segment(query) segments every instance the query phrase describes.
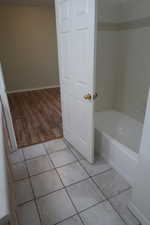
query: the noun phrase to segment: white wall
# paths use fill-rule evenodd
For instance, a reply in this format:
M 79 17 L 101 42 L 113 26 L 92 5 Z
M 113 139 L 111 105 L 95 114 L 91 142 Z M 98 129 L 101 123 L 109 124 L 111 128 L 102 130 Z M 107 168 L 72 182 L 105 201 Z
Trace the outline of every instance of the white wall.
M 54 8 L 43 7 L 21 6 L 1 6 L 0 9 L 0 60 L 2 63 L 6 82 L 7 90 L 10 91 L 15 90 L 35 88 L 39 88 L 47 86 L 56 85 L 59 83 L 58 72 L 57 54 L 57 50 L 55 18 Z
M 124 2 L 122 1 L 121 17 L 121 21 L 123 22 L 126 21 L 130 21 L 135 20 L 141 18 L 149 17 L 150 15 L 150 1 L 148 0 L 125 0 Z
M 98 21 L 101 22 L 120 22 L 121 18 L 121 12 L 122 14 L 121 9 L 122 5 L 120 0 L 98 0 Z
M 142 122 L 144 121 L 145 111 L 147 100 L 148 91 L 150 83 L 150 65 L 149 61 L 150 57 L 150 47 L 149 43 L 150 37 L 150 27 L 146 28 L 141 28 L 125 31 L 120 31 L 120 37 L 122 44 L 120 49 L 121 53 L 121 68 L 119 76 L 120 78 L 117 89 L 118 91 L 116 97 L 117 101 L 115 105 L 118 110 L 122 111 L 138 120 Z
M 96 101 L 96 111 L 100 111 L 110 109 L 114 108 L 113 107 L 116 82 L 118 71 L 119 51 L 119 47 L 118 43 L 120 42 L 118 32 L 116 31 L 112 31 L 98 30 L 97 47 L 97 67 L 96 88 L 99 96 Z M 120 17 L 120 7 L 119 0 L 101 0 L 103 1 L 98 1 L 98 23 L 111 21 L 112 22 L 118 22 Z
M 149 43 L 150 37 L 150 27 L 141 27 L 143 26 L 133 29 L 124 30 L 119 32 L 120 38 L 120 60 L 121 58 L 120 72 L 118 75 L 118 81 L 117 87 L 118 85 L 116 96 L 117 100 L 114 105 L 117 109 L 124 112 L 132 117 L 133 117 L 139 121 L 143 122 L 145 114 L 147 99 L 148 91 L 150 84 L 150 65 L 149 61 L 150 55 L 150 47 Z M 138 1 L 133 1 L 126 1 L 122 6 L 122 21 L 137 21 L 138 19 L 140 25 L 140 21 L 139 19 L 143 18 L 150 17 L 150 0 Z
M 101 31 L 103 32 L 98 32 L 97 55 L 97 77 L 96 88 L 98 93 L 98 97 L 96 101 L 96 111 L 112 109 L 113 108 L 114 96 L 114 92 L 116 84 L 116 76 L 118 72 L 117 64 L 118 58 L 118 36 L 117 32 L 109 31 L 111 32 L 105 31 Z
M 150 132 L 150 93 L 149 91 L 149 96 L 147 108 L 145 121 L 144 126 L 140 152 L 139 157 L 139 163 L 137 169 L 136 175 L 135 176 L 135 180 L 133 188 L 132 198 L 130 206 L 130 208 L 133 212 L 140 220 L 143 225 L 149 225 L 150 223 L 150 181 L 149 177 L 150 167 L 150 153 L 149 148 L 150 144 L 150 140 L 149 136 Z

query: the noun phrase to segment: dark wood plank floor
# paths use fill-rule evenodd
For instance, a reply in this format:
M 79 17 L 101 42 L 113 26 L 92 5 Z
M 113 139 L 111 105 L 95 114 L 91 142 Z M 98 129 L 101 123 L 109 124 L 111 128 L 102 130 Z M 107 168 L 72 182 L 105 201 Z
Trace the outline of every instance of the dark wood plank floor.
M 8 97 L 15 131 L 18 147 L 23 147 L 35 144 L 44 142 L 50 140 L 59 138 L 63 136 L 62 127 L 61 111 L 60 98 L 60 92 L 59 88 L 51 88 L 53 89 L 48 89 L 18 93 L 9 94 Z

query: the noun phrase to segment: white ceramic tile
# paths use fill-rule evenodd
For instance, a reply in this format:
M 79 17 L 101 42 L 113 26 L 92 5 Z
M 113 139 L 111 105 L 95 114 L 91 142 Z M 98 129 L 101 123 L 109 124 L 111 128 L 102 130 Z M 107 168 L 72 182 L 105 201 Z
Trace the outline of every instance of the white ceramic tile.
M 83 160 L 84 159 L 82 155 L 75 149 L 72 147 L 70 149 L 78 160 Z
M 33 145 L 29 147 L 23 148 L 24 155 L 26 160 L 29 159 L 30 159 L 44 155 L 46 155 L 46 152 L 44 148 L 43 144 L 39 144 L 37 145 Z
M 40 156 L 42 157 L 32 159 L 27 161 L 27 165 L 29 173 L 31 176 L 34 175 L 36 175 L 42 172 L 47 171 L 53 168 L 53 166 L 48 156 Z
M 54 140 L 44 143 L 47 150 L 50 155 L 51 153 L 66 149 L 67 147 L 63 140 L 64 139 L 57 139 L 55 140 Z
M 109 164 L 105 162 L 105 160 L 101 158 L 99 158 L 99 160 L 98 158 L 94 164 L 90 164 L 89 162 L 85 160 L 81 160 L 81 163 L 83 166 L 87 171 L 90 175 L 91 176 L 93 176 L 97 174 L 102 173 L 110 169 L 111 168 Z
M 28 179 L 27 179 L 20 181 L 16 182 L 16 198 L 17 204 L 21 204 L 31 200 L 33 199 L 33 195 L 32 190 L 30 183 Z
M 61 190 L 39 199 L 38 203 L 40 211 L 42 222 L 43 225 L 53 225 L 66 219 L 74 215 L 75 213 L 75 211 L 71 202 L 65 190 Z
M 57 167 L 63 166 L 69 163 L 75 162 L 76 160 L 76 159 L 72 153 L 70 152 L 72 151 L 64 150 L 62 151 L 56 152 L 51 154 L 50 157 L 53 162 L 56 168 Z
M 18 150 L 10 154 L 10 159 L 12 163 L 16 163 L 24 161 L 24 157 L 21 149 Z
M 51 170 L 53 171 L 49 171 L 36 176 L 31 177 L 31 180 L 34 192 L 37 197 L 48 194 L 57 190 L 63 188 L 63 186 L 60 179 L 55 170 Z
M 58 168 L 57 171 L 58 171 L 61 178 L 63 182 L 66 186 L 77 182 L 82 180 L 88 178 L 88 175 L 80 165 L 77 161 L 76 163 L 73 163 L 68 165 L 61 168 Z
M 124 190 L 128 189 L 130 186 L 125 179 L 121 176 L 114 170 L 113 169 L 101 174 L 94 177 L 95 182 L 97 183 L 105 195 L 109 198 L 113 196 L 118 194 Z
M 72 217 L 71 218 L 64 221 L 58 224 L 61 225 L 83 225 L 79 217 L 79 216 L 76 215 Z
M 111 199 L 110 200 L 111 203 L 116 210 L 128 225 L 137 225 L 141 224 L 139 222 L 130 211 L 128 208 L 128 205 L 131 199 L 131 195 L 132 193 L 131 189 L 127 191 L 126 191 L 119 195 L 118 195 L 115 197 Z
M 22 162 L 12 165 L 12 169 L 13 175 L 16 181 L 22 179 L 23 179 L 28 177 L 28 173 L 25 165 L 24 162 Z
M 39 216 L 37 212 L 36 206 L 34 202 L 34 201 L 27 203 L 23 205 L 20 207 L 18 207 L 17 212 L 19 219 L 21 225 L 40 225 L 40 221 Z
M 105 199 L 101 192 L 100 191 L 97 187 L 90 178 L 89 180 L 83 181 L 79 183 L 73 185 L 67 188 L 69 194 L 78 211 L 81 211 L 87 208 L 92 206 L 97 203 L 103 201 Z
M 124 223 L 119 216 L 107 201 L 104 202 L 99 204 L 87 210 L 80 214 L 83 221 L 85 225 L 125 225 Z

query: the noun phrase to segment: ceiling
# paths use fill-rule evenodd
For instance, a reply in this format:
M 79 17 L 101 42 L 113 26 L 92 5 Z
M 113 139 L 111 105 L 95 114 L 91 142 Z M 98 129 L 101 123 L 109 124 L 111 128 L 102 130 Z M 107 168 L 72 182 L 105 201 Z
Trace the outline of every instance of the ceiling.
M 39 6 L 46 6 L 53 7 L 54 5 L 54 0 L 0 0 L 0 4 L 1 4 L 5 5 L 3 4 L 19 5 L 24 5 Z

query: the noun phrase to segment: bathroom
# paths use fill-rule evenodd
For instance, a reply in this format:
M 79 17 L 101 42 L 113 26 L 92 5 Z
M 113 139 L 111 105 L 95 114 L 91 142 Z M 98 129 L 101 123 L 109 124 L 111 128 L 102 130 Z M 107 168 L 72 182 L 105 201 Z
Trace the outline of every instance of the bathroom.
M 98 27 L 97 50 L 97 65 L 96 88 L 99 98 L 97 98 L 95 106 L 96 146 L 96 150 L 101 153 L 106 160 L 132 184 L 134 183 L 134 176 L 138 160 L 138 156 L 141 140 L 147 102 L 148 93 L 150 84 L 150 74 L 149 76 L 150 66 L 149 62 L 150 52 L 149 42 L 150 34 L 150 2 L 147 0 L 142 1 L 134 0 L 130 1 L 126 0 L 125 1 L 115 0 L 111 1 L 107 0 L 98 1 Z
M 0 202 L 0 213 L 4 207 L 4 213 L 7 225 L 58 225 L 100 225 L 104 224 L 111 225 L 150 225 L 150 217 L 149 212 L 150 206 L 149 183 L 150 159 L 149 147 L 150 143 L 149 135 L 150 129 L 150 94 L 149 90 L 150 82 L 150 65 L 149 61 L 150 55 L 150 4 L 150 0 L 55 0 L 51 6 L 56 18 L 59 70 L 60 76 L 61 106 L 63 137 L 17 148 L 13 146 L 10 138 L 12 133 L 8 126 L 6 119 L 4 129 L 6 133 L 0 131 L 1 140 L 6 137 L 6 144 L 2 141 L 1 169 L 4 182 L 0 182 L 0 191 L 3 187 L 4 193 L 0 192 L 4 199 L 5 204 Z M 8 198 L 7 183 L 10 184 L 11 199 L 8 205 Z M 2 94 L 2 103 L 7 100 L 5 87 Z M 4 77 L 0 66 L 0 81 Z M 4 151 L 7 151 L 8 160 L 4 159 Z M 5 173 L 7 163 L 9 176 Z M 38 0 L 34 0 L 36 4 L 42 4 Z M 0 115 L 8 115 L 3 110 Z M 47 122 L 48 131 L 52 130 Z M 9 103 L 5 107 L 9 112 Z M 40 130 L 36 126 L 35 131 Z

